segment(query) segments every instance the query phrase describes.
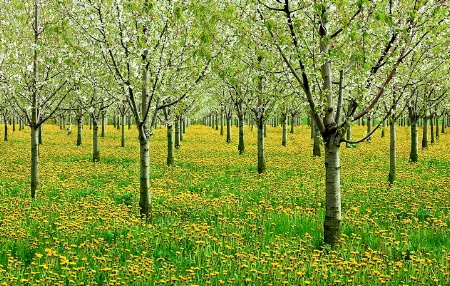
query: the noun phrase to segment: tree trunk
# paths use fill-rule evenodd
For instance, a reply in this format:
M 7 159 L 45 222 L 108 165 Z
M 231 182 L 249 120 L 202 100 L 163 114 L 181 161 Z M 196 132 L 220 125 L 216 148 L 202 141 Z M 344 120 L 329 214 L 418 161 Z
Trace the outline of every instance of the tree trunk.
M 446 123 L 446 118 L 447 117 L 443 116 L 442 117 L 441 133 L 443 134 L 445 133 Z
M 104 138 L 105 136 L 106 123 L 105 116 L 105 115 L 102 111 L 101 113 L 101 137 Z
M 6 123 L 4 126 L 4 141 L 8 141 L 8 127 Z
M 324 225 L 324 242 L 333 247 L 339 244 L 339 240 L 342 232 L 341 217 L 341 205 L 340 182 L 340 148 L 339 143 L 335 144 L 335 142 L 339 142 L 339 135 L 335 132 L 329 139 L 325 147 L 325 157 L 326 179 L 326 211 Z
M 141 121 L 138 116 L 135 119 L 139 134 L 140 152 L 140 197 L 139 201 L 140 213 L 141 218 L 145 219 L 146 221 L 151 222 L 152 218 L 152 209 L 150 189 L 150 144 L 149 144 L 152 134 L 149 129 L 149 120 L 142 120 L 147 116 L 146 112 L 151 102 L 147 91 L 148 81 L 148 65 L 143 65 L 141 81 L 142 79 L 141 98 Z M 142 57 L 143 63 L 146 62 L 148 55 L 148 50 L 144 50 Z
M 14 116 L 12 116 L 12 131 L 15 132 L 16 128 L 16 124 L 15 126 L 16 122 L 16 117 Z
M 215 129 L 218 130 L 219 130 L 219 128 L 218 115 L 216 112 L 215 117 Z
M 422 145 L 422 149 L 426 149 L 428 146 L 428 119 L 429 118 L 425 117 L 423 119 L 423 132 Z
M 369 116 L 367 116 L 367 134 L 370 134 L 371 130 L 371 122 L 372 124 L 371 117 Z M 367 142 L 370 143 L 371 141 L 371 137 L 370 135 L 367 139 Z
M 186 119 L 183 117 L 180 118 L 181 122 L 182 134 L 185 134 L 186 133 L 187 121 L 188 120 L 186 117 Z
M 220 135 L 223 136 L 224 134 L 224 128 L 223 115 L 224 117 L 223 112 L 223 108 L 221 108 L 220 121 Z
M 174 156 L 173 143 L 173 139 L 172 124 L 168 124 L 167 127 L 167 165 L 169 166 L 173 166 L 174 164 Z
M 325 55 L 326 59 L 321 67 L 322 83 L 322 92 L 326 94 L 328 106 L 324 115 L 323 122 L 326 130 L 320 130 L 323 132 L 322 136 L 325 146 L 325 160 L 326 182 L 326 210 L 324 224 L 324 240 L 325 244 L 329 245 L 333 248 L 338 245 L 342 234 L 341 213 L 340 178 L 340 144 L 341 138 L 337 129 L 331 129 L 339 124 L 335 120 L 335 116 L 333 108 L 332 87 L 332 78 L 331 61 L 328 56 L 329 52 L 329 39 L 327 36 L 328 21 L 325 16 L 325 13 L 322 13 L 320 22 L 321 28 L 319 33 L 320 37 L 320 50 L 321 54 Z M 315 120 L 315 137 L 318 137 L 318 131 L 317 124 L 320 119 Z
M 31 198 L 34 199 L 36 198 L 36 192 L 38 188 L 39 184 L 38 171 L 39 151 L 38 132 L 39 127 L 35 127 L 37 126 L 35 124 L 31 124 Z
M 320 141 L 319 132 L 317 128 L 316 129 L 316 124 L 313 119 L 312 121 L 311 119 L 311 125 L 313 136 L 313 156 L 321 157 Z
M 410 160 L 412 162 L 417 162 L 418 160 L 418 132 L 417 123 L 417 119 L 414 115 L 414 118 L 411 118 L 411 141 Z
M 125 114 L 121 114 L 121 147 L 125 147 L 125 117 L 126 119 Z
M 231 117 L 227 117 L 226 120 L 227 124 L 226 141 L 227 143 L 231 143 L 231 133 L 232 121 Z
M 261 174 L 266 170 L 265 154 L 264 149 L 265 151 L 264 142 L 264 123 L 261 115 L 259 119 L 258 117 L 257 127 L 258 125 L 258 135 L 257 133 L 258 139 L 258 173 Z
M 31 129 L 30 133 L 31 137 L 30 144 L 31 142 L 31 176 L 30 180 L 31 194 L 32 201 L 36 198 L 36 192 L 38 188 L 39 184 L 38 172 L 39 150 L 39 139 L 38 133 L 39 129 L 38 120 L 40 119 L 38 97 L 38 88 L 37 84 L 38 76 L 38 46 L 39 30 L 38 15 L 39 3 L 35 0 L 34 7 L 34 41 L 33 70 L 33 78 L 31 108 L 31 121 L 29 121 Z
M 43 144 L 42 136 L 43 130 L 43 124 L 40 124 L 38 130 L 38 144 L 41 145 Z
M 295 117 L 292 115 L 291 116 L 291 124 L 290 133 L 293 134 L 294 134 Z
M 7 118 L 4 114 L 3 119 L 4 117 L 4 141 L 8 141 L 8 129 Z
M 151 203 L 150 186 L 149 163 L 150 165 L 149 156 L 149 140 L 140 134 L 139 138 L 140 146 L 140 198 L 139 202 L 140 210 L 140 214 L 142 218 L 146 218 L 147 220 L 151 220 Z M 141 133 L 144 131 L 140 131 Z
M 177 118 L 175 120 L 175 144 L 174 146 L 177 150 L 180 146 L 180 123 L 179 125 L 180 120 L 181 119 Z M 172 163 L 173 165 L 173 162 Z
M 238 114 L 239 135 L 239 139 L 238 148 L 239 154 L 243 154 L 245 150 L 244 139 L 244 115 L 242 114 Z
M 390 168 L 388 180 L 390 185 L 394 184 L 394 182 L 396 178 L 396 122 L 394 118 L 390 120 Z
M 98 121 L 94 118 L 92 119 L 93 127 L 92 126 L 93 134 L 93 162 L 99 162 L 100 160 L 100 154 L 98 136 L 98 129 L 99 129 L 98 125 Z
M 80 146 L 82 143 L 82 128 L 83 120 L 82 116 L 78 116 L 77 119 L 77 146 Z
M 436 116 L 435 119 L 435 135 L 437 141 L 439 138 L 439 116 Z
M 69 115 L 69 128 L 68 126 L 67 130 L 69 136 L 72 132 L 72 113 L 70 110 Z
M 263 126 L 264 130 L 263 128 L 264 137 L 267 137 L 267 124 L 268 123 L 264 122 L 264 128 Z
M 384 119 L 382 123 L 381 134 L 381 138 L 384 138 L 385 136 L 385 132 L 386 124 Z
M 352 135 L 351 137 L 352 129 L 352 124 L 350 124 L 347 129 L 346 132 L 346 139 L 347 141 L 351 141 L 351 139 Z M 350 143 L 346 143 L 346 147 L 349 148 L 351 147 L 351 144 Z
M 184 128 L 184 120 L 183 116 L 180 116 L 179 119 L 179 135 L 180 145 L 183 140 L 183 135 L 185 131 Z
M 435 143 L 435 139 L 434 126 L 434 118 L 432 115 L 430 118 L 430 128 L 431 138 L 431 142 L 432 144 Z
M 287 118 L 286 114 L 282 114 L 282 146 L 286 146 L 287 144 Z

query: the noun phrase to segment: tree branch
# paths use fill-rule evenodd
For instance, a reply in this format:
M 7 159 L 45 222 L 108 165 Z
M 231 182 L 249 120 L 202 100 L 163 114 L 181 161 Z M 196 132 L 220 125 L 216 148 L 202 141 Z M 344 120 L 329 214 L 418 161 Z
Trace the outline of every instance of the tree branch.
M 341 113 L 343 97 L 343 83 L 344 71 L 340 69 L 339 86 L 337 108 L 334 121 L 335 121 L 338 126 L 340 123 L 341 117 Z
M 343 30 L 351 24 L 351 23 L 362 10 L 360 7 L 357 11 L 344 26 L 339 29 L 330 36 L 330 39 L 332 39 L 339 35 Z
M 42 119 L 42 116 L 41 118 L 36 125 L 36 128 L 40 126 L 50 118 L 54 115 L 59 108 L 61 104 L 70 92 L 71 91 L 72 91 L 75 86 L 75 84 L 69 89 L 68 89 L 57 105 L 50 114 L 46 117 Z

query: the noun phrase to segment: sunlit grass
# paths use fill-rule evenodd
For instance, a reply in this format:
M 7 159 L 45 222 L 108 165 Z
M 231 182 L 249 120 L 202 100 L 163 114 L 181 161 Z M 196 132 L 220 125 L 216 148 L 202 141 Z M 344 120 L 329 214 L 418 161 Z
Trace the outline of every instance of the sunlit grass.
M 387 184 L 389 134 L 383 139 L 376 131 L 371 143 L 362 143 L 356 148 L 341 148 L 343 224 L 342 246 L 336 250 L 330 250 L 322 245 L 322 227 L 325 207 L 323 158 L 313 158 L 309 129 L 305 126 L 297 127 L 294 135 L 289 134 L 288 147 L 281 146 L 281 127 L 275 128 L 269 126 L 266 140 L 267 172 L 261 176 L 256 173 L 256 129 L 246 128 L 246 154 L 237 155 L 237 129 L 233 126 L 233 143 L 227 144 L 217 131 L 205 126 L 190 126 L 183 138 L 182 147 L 175 151 L 175 167 L 165 166 L 166 154 L 165 128 L 157 129 L 151 141 L 151 173 L 154 216 L 152 224 L 143 223 L 138 217 L 139 171 L 137 135 L 135 129 L 127 130 L 126 147 L 120 148 L 120 132 L 109 125 L 105 138 L 100 138 L 101 162 L 91 163 L 92 141 L 89 128 L 85 125 L 83 145 L 76 147 L 76 134 L 68 135 L 57 126 L 45 125 L 40 154 L 40 187 L 35 202 L 29 200 L 29 130 L 10 132 L 10 142 L 0 142 L 0 284 L 11 285 L 209 285 L 340 285 L 449 285 L 450 238 L 449 231 L 450 138 L 446 133 L 426 150 L 420 151 L 418 164 L 409 164 L 409 128 L 398 127 L 398 182 L 390 189 Z M 354 126 L 354 138 L 365 133 L 365 127 Z

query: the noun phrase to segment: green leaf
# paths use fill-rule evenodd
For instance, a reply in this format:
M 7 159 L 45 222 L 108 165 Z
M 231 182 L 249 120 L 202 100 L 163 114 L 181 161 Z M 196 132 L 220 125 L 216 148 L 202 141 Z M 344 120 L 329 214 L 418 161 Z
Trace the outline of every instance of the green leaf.
M 271 20 L 266 21 L 265 26 L 266 24 L 266 26 L 269 31 L 273 31 L 272 30 L 275 24 L 273 20 L 269 19 Z
M 202 33 L 200 37 L 201 42 L 206 44 L 210 42 L 210 35 L 205 33 Z
M 358 39 L 359 38 L 359 34 L 355 31 L 352 31 L 349 36 L 352 41 L 354 41 Z
M 147 14 L 151 12 L 151 11 L 155 5 L 155 2 L 151 0 L 150 0 L 145 8 L 145 12 L 147 12 Z M 131 2 L 133 2 L 132 0 Z
M 183 17 L 183 12 L 181 6 L 177 5 L 174 10 L 174 13 L 175 19 L 180 20 L 181 20 L 185 17 Z

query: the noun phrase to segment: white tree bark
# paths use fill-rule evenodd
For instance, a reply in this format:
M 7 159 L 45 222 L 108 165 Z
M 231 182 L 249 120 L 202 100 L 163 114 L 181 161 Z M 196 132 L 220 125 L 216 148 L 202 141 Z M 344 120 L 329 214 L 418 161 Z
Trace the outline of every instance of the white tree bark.
M 31 198 L 34 199 L 36 198 L 36 192 L 38 188 L 39 184 L 38 170 L 39 152 L 38 132 L 38 128 L 34 125 L 31 125 Z
M 326 179 L 326 211 L 324 225 L 324 242 L 332 246 L 338 245 L 342 233 L 341 216 L 341 204 L 340 181 L 340 139 L 338 133 L 334 133 L 329 139 L 325 145 L 325 157 Z

